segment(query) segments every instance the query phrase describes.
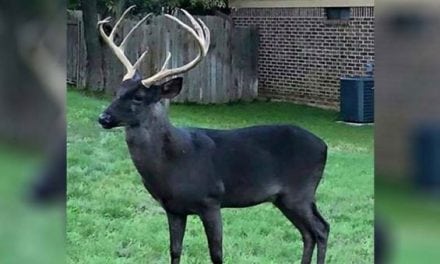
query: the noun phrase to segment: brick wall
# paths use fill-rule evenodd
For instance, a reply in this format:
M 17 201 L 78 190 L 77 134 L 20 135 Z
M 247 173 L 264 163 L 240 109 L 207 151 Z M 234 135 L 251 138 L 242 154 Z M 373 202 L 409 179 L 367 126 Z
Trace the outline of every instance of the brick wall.
M 373 7 L 355 7 L 350 9 L 351 15 L 349 21 L 333 20 L 327 20 L 324 8 L 249 8 L 237 9 L 232 12 L 232 18 L 236 26 L 258 25 L 260 37 L 259 56 L 259 96 L 323 107 L 339 108 L 339 77 L 344 76 L 364 75 L 365 71 L 365 64 L 374 60 L 374 12 Z

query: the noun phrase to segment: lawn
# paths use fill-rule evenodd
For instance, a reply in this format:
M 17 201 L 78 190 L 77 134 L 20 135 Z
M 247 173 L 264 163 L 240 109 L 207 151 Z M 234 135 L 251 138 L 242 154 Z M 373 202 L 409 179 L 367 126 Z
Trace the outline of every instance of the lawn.
M 168 242 L 168 229 L 164 212 L 145 190 L 128 154 L 122 129 L 102 130 L 96 121 L 98 115 L 109 103 L 108 99 L 88 96 L 75 91 L 68 91 L 68 162 L 67 243 L 68 263 L 101 264 L 116 263 L 169 263 Z M 324 178 L 317 193 L 318 207 L 331 226 L 328 250 L 328 263 L 373 263 L 374 180 L 373 175 L 373 127 L 356 127 L 336 123 L 338 113 L 287 103 L 256 102 L 217 106 L 185 105 L 172 105 L 170 112 L 172 121 L 176 126 L 195 126 L 215 128 L 235 128 L 258 124 L 270 124 L 281 123 L 296 124 L 310 130 L 324 139 L 329 144 L 329 157 Z M 300 263 L 302 244 L 299 233 L 272 204 L 264 204 L 252 208 L 223 210 L 225 263 L 236 264 L 259 263 L 267 264 Z M 187 226 L 182 263 L 209 263 L 208 249 L 201 223 L 197 217 L 189 217 Z

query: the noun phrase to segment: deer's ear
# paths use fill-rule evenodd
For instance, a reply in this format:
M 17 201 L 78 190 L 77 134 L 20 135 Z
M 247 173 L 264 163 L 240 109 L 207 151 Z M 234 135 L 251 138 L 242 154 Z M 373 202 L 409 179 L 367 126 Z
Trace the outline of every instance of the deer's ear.
M 176 77 L 164 83 L 160 86 L 160 94 L 161 98 L 164 98 L 169 99 L 173 98 L 179 94 L 182 88 L 183 78 L 181 77 Z

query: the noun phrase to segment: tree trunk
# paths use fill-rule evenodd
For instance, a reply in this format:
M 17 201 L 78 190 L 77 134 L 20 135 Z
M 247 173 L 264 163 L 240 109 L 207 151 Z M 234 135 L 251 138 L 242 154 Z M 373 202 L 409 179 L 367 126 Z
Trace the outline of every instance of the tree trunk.
M 94 91 L 100 91 L 104 90 L 104 76 L 103 71 L 102 48 L 99 39 L 97 25 L 97 0 L 82 0 L 81 4 L 83 12 L 84 30 L 85 40 L 87 52 L 86 75 L 86 85 L 87 89 Z
M 119 0 L 116 4 L 115 17 L 119 18 L 122 14 L 125 9 L 126 4 L 127 0 Z

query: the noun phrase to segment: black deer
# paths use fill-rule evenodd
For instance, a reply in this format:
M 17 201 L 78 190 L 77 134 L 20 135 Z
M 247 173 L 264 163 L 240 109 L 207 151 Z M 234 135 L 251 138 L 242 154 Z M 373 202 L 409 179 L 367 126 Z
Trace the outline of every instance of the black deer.
M 329 231 L 329 225 L 320 214 L 315 204 L 315 192 L 322 177 L 327 155 L 327 146 L 322 140 L 309 132 L 296 126 L 284 125 L 259 126 L 230 130 L 220 130 L 197 128 L 177 128 L 170 123 L 165 106 L 161 103 L 161 99 L 169 99 L 178 95 L 182 87 L 182 77 L 175 77 L 158 85 L 164 78 L 176 76 L 193 68 L 206 56 L 210 42 L 210 31 L 200 19 L 194 19 L 186 10 L 181 10 L 189 20 L 193 27 L 188 26 L 172 15 L 165 16 L 178 23 L 195 38 L 199 49 L 198 56 L 188 64 L 174 69 L 166 69 L 170 58 L 170 52 L 161 70 L 150 78 L 142 79 L 137 70 L 145 53 L 132 65 L 125 55 L 124 50 L 127 39 L 146 17 L 131 30 L 118 47 L 113 40 L 115 31 L 130 7 L 117 22 L 110 35 L 106 35 L 102 26 L 108 19 L 99 22 L 102 37 L 125 66 L 127 71 L 116 98 L 111 104 L 99 117 L 99 122 L 105 130 L 120 126 L 125 127 L 126 140 L 132 160 L 142 178 L 145 187 L 166 211 L 169 223 L 171 263 L 176 264 L 180 262 L 184 232 L 188 215 L 196 214 L 200 217 L 204 226 L 208 241 L 212 263 L 222 263 L 222 230 L 221 207 L 238 208 L 251 206 L 266 202 L 272 202 L 301 232 L 304 245 L 302 263 L 310 263 L 316 243 L 318 251 L 317 263 L 324 263 Z

